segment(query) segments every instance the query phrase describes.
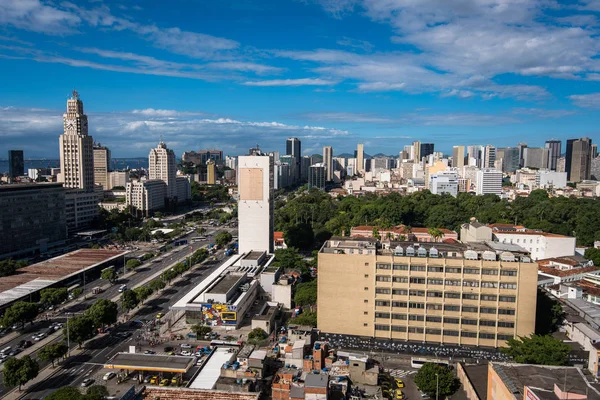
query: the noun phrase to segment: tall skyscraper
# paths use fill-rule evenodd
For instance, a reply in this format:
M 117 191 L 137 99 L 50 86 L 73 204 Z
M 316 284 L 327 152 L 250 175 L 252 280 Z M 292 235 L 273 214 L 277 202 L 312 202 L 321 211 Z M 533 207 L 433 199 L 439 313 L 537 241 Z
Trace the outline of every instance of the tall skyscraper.
M 301 182 L 301 156 L 302 158 L 301 149 L 301 142 L 298 138 L 293 137 L 286 139 L 286 155 L 290 155 L 295 158 L 294 163 L 295 164 L 292 169 L 294 172 L 294 179 L 296 183 Z
M 496 153 L 497 159 L 502 159 L 502 172 L 515 172 L 519 167 L 519 149 L 515 147 L 510 147 L 508 148 L 502 148 L 497 149 Z
M 519 143 L 517 147 L 518 147 L 519 151 L 519 167 L 523 167 L 524 165 L 524 156 L 523 158 L 524 149 L 527 148 L 527 143 L 521 142 L 523 143 Z
M 453 149 L 453 153 L 452 166 L 456 168 L 460 168 L 464 167 L 465 155 L 465 146 L 454 146 Z
M 325 189 L 326 173 L 326 166 L 322 163 L 317 163 L 309 167 L 308 189 L 315 188 L 323 190 Z
M 540 148 L 528 147 L 523 149 L 523 166 L 530 168 L 543 169 L 547 168 L 549 160 L 549 153 L 550 149 L 546 148 Z
M 360 143 L 357 145 L 356 164 L 356 170 L 357 174 L 362 174 L 364 171 L 364 144 Z
M 110 150 L 106 147 L 103 146 L 99 143 L 93 146 L 94 172 L 94 184 L 102 186 L 103 190 L 109 190 L 109 172 L 111 155 Z
M 484 157 L 483 168 L 494 168 L 495 163 L 496 159 L 496 149 L 494 146 L 488 145 L 486 146 L 485 147 L 485 152 Z
M 209 160 L 206 162 L 207 168 L 207 184 L 212 185 L 216 184 L 216 178 L 215 163 L 213 160 Z
M 547 168 L 556 172 L 558 159 L 561 157 L 561 140 L 549 140 L 545 142 L 545 148 L 549 151 Z
M 434 143 L 421 143 L 420 145 L 419 158 L 419 162 L 423 157 L 427 157 L 430 155 L 434 153 Z
M 175 155 L 172 149 L 168 149 L 166 144 L 161 140 L 157 146 L 157 147 L 150 150 L 149 157 L 149 180 L 160 179 L 167 185 L 166 192 L 166 197 L 171 199 L 177 197 L 177 193 L 176 178 L 177 168 Z
M 325 169 L 326 173 L 325 173 L 327 182 L 328 181 L 332 181 L 333 179 L 333 148 L 330 146 L 324 146 L 323 149 L 323 162 Z
M 565 167 L 567 174 L 567 180 L 570 182 L 579 182 L 590 179 L 591 165 L 591 152 L 592 140 L 586 137 L 587 138 L 573 139 L 567 140 L 566 160 Z
M 421 161 L 421 145 L 419 141 L 415 141 L 412 143 L 413 151 L 413 160 L 417 163 Z
M 23 150 L 9 150 L 8 154 L 9 158 L 9 178 L 13 178 L 24 175 L 24 159 Z
M 93 138 L 88 135 L 88 125 L 87 116 L 84 114 L 83 103 L 79 96 L 78 92 L 74 90 L 72 93 L 72 97 L 67 100 L 67 112 L 63 115 L 64 125 L 64 134 L 60 136 L 59 142 L 60 162 L 61 171 L 63 182 L 63 186 L 67 188 L 76 188 L 91 192 L 94 188 Z
M 238 207 L 239 233 L 239 254 L 251 251 L 264 251 L 273 252 L 274 206 L 273 198 L 274 176 L 274 165 L 272 157 L 255 151 L 253 155 L 238 157 L 239 182 L 238 187 L 239 196 Z
M 502 172 L 494 169 L 482 169 L 477 171 L 477 175 L 476 194 L 479 195 L 491 194 L 495 194 L 499 196 L 502 194 Z

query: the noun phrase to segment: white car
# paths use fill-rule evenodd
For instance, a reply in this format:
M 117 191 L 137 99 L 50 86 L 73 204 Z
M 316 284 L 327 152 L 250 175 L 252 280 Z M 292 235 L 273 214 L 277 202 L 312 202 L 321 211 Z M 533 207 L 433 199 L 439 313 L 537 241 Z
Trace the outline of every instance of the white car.
M 192 355 L 190 351 L 184 350 L 182 351 L 181 351 L 180 355 L 185 356 L 190 356 Z
M 113 372 L 109 372 L 107 373 L 103 376 L 103 380 L 106 381 L 107 381 L 115 377 L 117 375 Z
M 184 343 L 179 346 L 184 349 L 189 349 L 193 347 L 191 345 L 187 343 Z

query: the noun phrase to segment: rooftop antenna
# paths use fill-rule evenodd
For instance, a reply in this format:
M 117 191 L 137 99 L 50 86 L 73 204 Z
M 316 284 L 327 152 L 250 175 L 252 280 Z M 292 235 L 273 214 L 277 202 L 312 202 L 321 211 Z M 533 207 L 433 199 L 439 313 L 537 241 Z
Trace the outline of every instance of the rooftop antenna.
M 72 92 L 72 98 L 75 99 L 79 99 L 79 95 L 77 91 L 76 92 L 75 87 Z

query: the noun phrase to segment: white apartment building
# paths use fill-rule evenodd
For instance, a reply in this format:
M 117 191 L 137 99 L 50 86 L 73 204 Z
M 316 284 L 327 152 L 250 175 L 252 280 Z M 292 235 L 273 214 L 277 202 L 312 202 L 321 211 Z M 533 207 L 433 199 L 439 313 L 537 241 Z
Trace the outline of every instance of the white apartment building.
M 443 171 L 436 173 L 429 176 L 429 188 L 431 193 L 440 195 L 443 194 L 449 194 L 453 196 L 453 197 L 457 197 L 459 189 L 457 173 L 452 171 Z
M 225 160 L 225 164 L 227 167 L 232 169 L 235 170 L 237 169 L 237 164 L 238 158 L 235 156 L 226 156 Z
M 152 180 L 128 182 L 126 189 L 126 204 L 133 207 L 144 215 L 148 216 L 152 211 L 159 210 L 165 207 L 165 195 L 167 187 L 164 181 L 157 179 Z
M 84 229 L 89 227 L 91 223 L 98 214 L 98 205 L 102 197 L 102 192 L 97 192 L 81 190 L 77 190 L 67 190 L 65 193 L 65 212 L 67 225 L 69 232 L 72 232 Z
M 537 172 L 536 179 L 536 183 L 537 187 L 545 189 L 549 188 L 551 186 L 554 188 L 563 188 L 567 187 L 567 172 L 559 172 L 547 170 L 541 170 Z
M 478 171 L 477 173 L 476 194 L 479 195 L 491 194 L 495 194 L 499 196 L 502 194 L 502 172 L 495 169 L 484 168 Z
M 239 198 L 238 205 L 239 237 L 239 254 L 254 251 L 262 251 L 273 252 L 273 203 L 274 172 L 273 159 L 267 155 L 250 155 L 248 156 L 238 156 L 238 162 L 239 182 L 238 186 Z
M 93 138 L 88 135 L 88 123 L 86 114 L 84 114 L 83 103 L 78 94 L 74 89 L 72 97 L 67 100 L 67 112 L 63 114 L 64 128 L 64 134 L 60 135 L 59 140 L 60 164 L 62 181 L 65 188 L 81 189 L 90 192 L 94 192 L 94 179 Z
M 167 145 L 161 140 L 156 148 L 151 149 L 149 156 L 149 180 L 154 180 L 158 179 L 163 181 L 166 185 L 166 197 L 170 199 L 175 198 L 177 195 L 176 177 L 177 171 L 176 159 L 173 150 L 167 148 Z
M 504 243 L 509 243 L 518 245 L 530 251 L 533 260 L 540 260 L 575 255 L 575 245 L 576 241 L 575 237 L 571 237 L 555 234 L 531 230 L 519 226 L 511 227 L 497 225 L 490 225 L 493 231 L 493 236 L 494 240 Z
M 109 183 L 108 190 L 112 190 L 115 187 L 121 187 L 125 188 L 127 184 L 129 181 L 129 172 L 127 171 L 113 171 L 109 173 Z
M 177 198 L 178 202 L 184 202 L 191 199 L 191 184 L 189 176 L 177 176 L 176 179 L 177 194 Z
M 330 146 L 324 146 L 323 149 L 323 164 L 325 168 L 326 179 L 328 182 L 333 180 L 333 173 L 334 169 L 333 160 L 333 148 Z

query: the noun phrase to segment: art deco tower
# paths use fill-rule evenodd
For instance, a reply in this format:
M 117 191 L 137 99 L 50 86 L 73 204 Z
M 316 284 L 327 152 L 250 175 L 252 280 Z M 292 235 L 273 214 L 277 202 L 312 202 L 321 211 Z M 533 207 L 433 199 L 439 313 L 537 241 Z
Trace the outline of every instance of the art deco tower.
M 64 134 L 60 135 L 59 144 L 61 174 L 63 178 L 64 188 L 71 188 L 80 189 L 91 192 L 94 192 L 94 172 L 93 149 L 93 138 L 88 135 L 88 124 L 87 117 L 84 113 L 83 104 L 78 94 L 74 89 L 72 97 L 67 100 L 67 112 L 63 115 L 64 123 Z

